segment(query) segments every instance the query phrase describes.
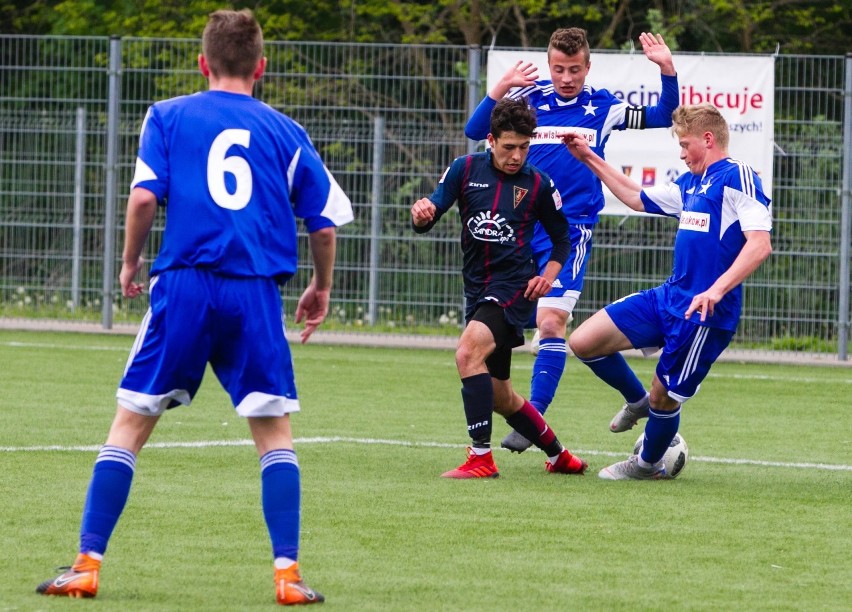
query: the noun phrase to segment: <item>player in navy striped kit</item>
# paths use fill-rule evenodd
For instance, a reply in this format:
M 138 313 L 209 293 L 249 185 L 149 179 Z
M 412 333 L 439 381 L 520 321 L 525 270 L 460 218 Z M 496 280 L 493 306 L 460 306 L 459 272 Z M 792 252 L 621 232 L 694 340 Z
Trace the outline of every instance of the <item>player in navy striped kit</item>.
M 643 189 L 594 153 L 580 133 L 564 137 L 568 150 L 591 169 L 619 199 L 634 210 L 678 218 L 679 224 L 674 246 L 673 274 L 660 286 L 624 297 L 594 314 L 573 332 L 568 340 L 573 351 L 601 379 L 624 395 L 644 387 L 618 351 L 635 348 L 649 354 L 663 348 L 651 385 L 649 406 L 640 412 L 625 405 L 613 420 L 619 432 L 632 428 L 640 418 L 648 417 L 641 453 L 602 469 L 598 476 L 607 480 L 654 479 L 666 476 L 662 458 L 679 428 L 681 405 L 695 395 L 714 362 L 731 341 L 739 321 L 742 304 L 742 283 L 771 253 L 772 216 L 769 199 L 763 191 L 761 180 L 753 169 L 728 155 L 729 131 L 727 121 L 712 104 L 679 107 L 673 114 L 674 130 L 688 171 L 669 184 Z
M 285 335 L 280 288 L 297 270 L 297 218 L 304 219 L 313 260 L 314 276 L 296 304 L 295 322 L 306 321 L 300 337 L 304 343 L 327 315 L 335 256 L 336 227 L 353 220 L 352 205 L 329 172 L 301 125 L 252 97 L 253 84 L 262 77 L 266 65 L 261 28 L 251 13 L 247 10 L 212 12 L 203 33 L 199 69 L 209 82 L 209 90 L 156 103 L 148 111 L 143 124 L 135 172 L 127 205 L 125 242 L 120 280 L 124 297 L 137 298 L 145 288 L 136 278 L 143 266 L 142 253 L 159 205 L 164 207 L 166 220 L 162 246 L 151 269 L 150 303 L 117 392 L 118 408 L 106 441 L 96 460 L 82 516 L 79 553 L 70 570 L 36 588 L 45 595 L 95 597 L 101 561 L 128 497 L 138 455 L 165 410 L 191 404 L 209 362 L 240 415 L 246 417 L 260 458 L 262 506 L 272 544 L 277 602 L 283 605 L 321 603 L 324 597 L 303 583 L 297 561 L 300 525 L 300 472 L 293 445 L 289 415 L 299 410 L 290 352 Z
M 549 177 L 526 161 L 536 122 L 535 116 L 524 100 L 503 99 L 493 107 L 488 137 L 491 151 L 458 157 L 445 172 L 432 196 L 416 201 L 411 210 L 413 228 L 416 233 L 428 232 L 456 201 L 462 223 L 463 276 L 466 303 L 465 326 L 456 351 L 456 361 L 462 384 L 463 404 L 471 442 L 466 463 L 442 475 L 448 478 L 486 478 L 500 475 L 491 453 L 492 412 L 502 415 L 511 426 L 547 454 L 546 468 L 548 472 L 582 474 L 588 465 L 563 447 L 538 411 L 512 388 L 510 373 L 512 348 L 523 345 L 523 328 L 535 309 L 535 301 L 550 290 L 569 251 L 568 222 L 559 210 L 562 202 Z M 538 221 L 555 245 L 541 273 L 532 257 L 531 242 Z
M 582 289 L 587 265 L 591 254 L 593 230 L 605 202 L 601 186 L 597 177 L 568 153 L 562 143 L 560 135 L 570 131 L 585 134 L 593 150 L 602 156 L 612 130 L 670 127 L 671 113 L 678 104 L 678 83 L 670 51 L 661 36 L 642 33 L 639 39 L 646 57 L 661 68 L 662 91 L 657 106 L 632 106 L 605 90 L 596 90 L 585 82 L 591 67 L 590 50 L 585 31 L 579 28 L 562 28 L 552 34 L 548 48 L 549 80 L 537 80 L 536 68 L 530 63 L 519 62 L 509 69 L 481 102 L 467 123 L 465 133 L 471 139 L 482 140 L 488 131 L 488 117 L 497 101 L 505 96 L 515 99 L 527 98 L 536 113 L 538 125 L 530 146 L 529 161 L 551 176 L 561 195 L 563 205 L 562 210 L 570 225 L 571 250 L 565 265 L 548 293 L 539 299 L 535 322 L 539 346 L 531 381 L 530 402 L 543 415 L 552 401 L 566 364 L 566 331 Z M 546 232 L 537 227 L 532 249 L 540 268 L 548 261 L 551 244 Z M 501 445 L 513 451 L 522 452 L 530 446 L 529 442 L 516 432 L 510 432 Z M 641 393 L 624 399 L 630 404 L 647 405 L 647 394 L 643 389 Z

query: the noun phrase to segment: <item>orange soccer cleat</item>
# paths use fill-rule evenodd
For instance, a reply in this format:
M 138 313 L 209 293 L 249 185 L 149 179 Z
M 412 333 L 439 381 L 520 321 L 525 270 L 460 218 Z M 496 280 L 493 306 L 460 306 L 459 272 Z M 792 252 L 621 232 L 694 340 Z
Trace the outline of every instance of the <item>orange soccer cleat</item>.
M 91 598 L 96 596 L 98 588 L 98 580 L 101 561 L 93 558 L 86 554 L 80 553 L 71 567 L 61 567 L 66 571 L 55 578 L 43 582 L 36 588 L 36 592 L 44 595 L 63 596 L 74 598 Z
M 313 590 L 304 583 L 301 577 L 299 570 L 298 563 L 294 563 L 287 568 L 275 570 L 275 578 L 277 602 L 282 605 L 305 605 L 318 603 L 322 603 L 325 599 L 323 595 Z
M 459 479 L 482 478 L 495 478 L 499 477 L 499 472 L 497 467 L 493 460 L 492 452 L 490 451 L 483 455 L 478 455 L 473 452 L 472 448 L 467 447 L 468 457 L 466 462 L 457 468 L 443 473 L 441 477 Z
M 555 463 L 551 463 L 549 460 L 544 463 L 547 471 L 553 473 L 574 474 L 583 475 L 588 467 L 587 462 L 571 454 L 567 449 L 563 449 L 557 459 Z

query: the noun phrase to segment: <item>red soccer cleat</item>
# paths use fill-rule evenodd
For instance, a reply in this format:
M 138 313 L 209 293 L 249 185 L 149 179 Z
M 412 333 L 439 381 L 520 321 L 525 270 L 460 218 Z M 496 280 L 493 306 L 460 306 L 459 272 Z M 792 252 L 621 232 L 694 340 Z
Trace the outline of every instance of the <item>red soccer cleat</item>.
M 546 471 L 553 473 L 572 474 L 583 475 L 588 467 L 588 463 L 570 453 L 567 449 L 563 449 L 553 465 L 548 459 L 545 463 Z
M 299 570 L 298 563 L 294 563 L 287 568 L 275 570 L 275 579 L 277 603 L 283 605 L 305 605 L 318 603 L 322 603 L 325 599 L 323 595 L 313 590 L 304 583 L 301 577 Z
M 441 477 L 459 479 L 482 478 L 495 478 L 499 477 L 499 472 L 497 467 L 493 460 L 493 456 L 491 451 L 483 455 L 478 455 L 473 452 L 472 448 L 467 447 L 468 457 L 466 462 L 457 468 L 443 473 Z
M 71 567 L 59 568 L 67 570 L 55 578 L 43 582 L 37 587 L 36 592 L 41 594 L 55 596 L 66 596 L 72 598 L 92 598 L 96 596 L 98 588 L 98 580 L 101 561 L 80 552 Z

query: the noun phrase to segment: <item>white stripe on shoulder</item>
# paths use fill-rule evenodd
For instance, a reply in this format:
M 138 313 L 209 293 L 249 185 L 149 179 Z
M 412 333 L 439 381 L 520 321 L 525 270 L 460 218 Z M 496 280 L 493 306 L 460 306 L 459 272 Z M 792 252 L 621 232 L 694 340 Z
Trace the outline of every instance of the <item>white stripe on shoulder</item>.
M 298 165 L 301 154 L 301 146 L 296 151 L 291 162 L 288 167 L 287 174 L 288 193 L 292 194 L 292 190 L 295 172 Z
M 741 190 L 747 195 L 752 198 L 755 198 L 756 193 L 756 189 L 754 181 L 754 171 L 750 166 L 739 160 L 729 158 L 729 163 L 736 165 L 738 169 L 741 183 Z
M 338 227 L 350 222 L 354 220 L 354 215 L 352 205 L 350 200 L 330 172 L 327 167 L 323 166 L 330 182 L 328 198 L 320 215 L 329 219 Z

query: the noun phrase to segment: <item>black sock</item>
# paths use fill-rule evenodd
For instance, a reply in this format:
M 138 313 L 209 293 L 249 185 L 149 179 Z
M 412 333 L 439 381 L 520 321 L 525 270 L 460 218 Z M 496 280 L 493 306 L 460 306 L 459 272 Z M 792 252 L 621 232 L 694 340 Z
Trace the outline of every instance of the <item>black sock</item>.
M 493 390 L 490 374 L 484 373 L 464 378 L 461 381 L 463 386 L 461 391 L 469 435 L 475 448 L 490 448 L 492 430 Z

